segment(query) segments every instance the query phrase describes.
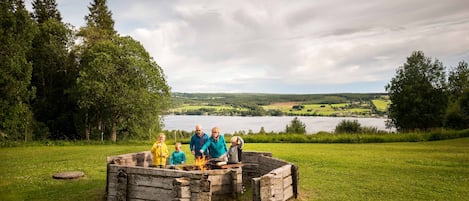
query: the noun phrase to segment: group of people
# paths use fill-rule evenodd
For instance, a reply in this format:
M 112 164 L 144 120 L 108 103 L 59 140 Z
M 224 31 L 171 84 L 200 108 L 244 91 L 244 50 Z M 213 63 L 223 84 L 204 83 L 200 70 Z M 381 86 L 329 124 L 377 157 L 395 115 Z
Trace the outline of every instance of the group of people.
M 229 149 L 227 147 L 225 141 L 224 136 L 220 135 L 220 131 L 218 127 L 212 128 L 210 137 L 205 133 L 203 131 L 201 125 L 195 125 L 195 133 L 191 136 L 190 145 L 190 149 L 195 158 L 200 158 L 204 157 L 210 160 L 214 160 L 220 162 L 225 162 L 230 164 L 235 163 L 240 163 L 242 159 L 242 151 L 244 144 L 244 142 L 242 138 L 238 136 L 234 136 L 230 139 L 231 145 Z M 186 161 L 185 153 L 181 149 L 181 143 L 175 143 L 175 150 L 169 157 L 169 152 L 165 142 L 165 135 L 161 132 L 157 141 L 152 145 L 151 152 L 153 156 L 153 166 L 162 167 L 166 164 L 168 156 L 170 159 L 170 165 L 175 165 L 184 164 Z

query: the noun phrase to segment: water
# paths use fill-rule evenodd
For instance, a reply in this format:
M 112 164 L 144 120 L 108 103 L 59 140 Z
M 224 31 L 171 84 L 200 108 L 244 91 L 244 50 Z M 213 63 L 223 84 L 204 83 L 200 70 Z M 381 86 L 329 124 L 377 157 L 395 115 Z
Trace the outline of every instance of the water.
M 195 130 L 195 124 L 201 124 L 205 132 L 209 133 L 211 128 L 216 126 L 220 128 L 221 133 L 228 133 L 232 134 L 236 131 L 243 131 L 247 132 L 251 130 L 254 132 L 258 132 L 262 126 L 266 132 L 274 131 L 275 132 L 284 132 L 286 125 L 290 124 L 294 117 L 292 116 L 286 116 L 276 117 L 272 116 L 252 117 L 230 116 L 209 116 L 187 115 L 168 115 L 164 117 L 165 130 L 180 130 L 191 131 Z M 324 117 L 300 116 L 298 119 L 306 125 L 307 133 L 315 133 L 322 131 L 332 132 L 339 123 L 343 120 L 356 120 L 363 126 L 375 127 L 381 130 L 390 131 L 385 126 L 386 118 L 363 118 L 341 117 Z

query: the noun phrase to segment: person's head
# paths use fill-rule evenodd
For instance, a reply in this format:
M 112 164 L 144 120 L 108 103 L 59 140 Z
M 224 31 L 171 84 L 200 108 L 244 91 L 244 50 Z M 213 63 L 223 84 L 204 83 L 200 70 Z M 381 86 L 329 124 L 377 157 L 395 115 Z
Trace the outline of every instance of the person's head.
M 165 134 L 164 133 L 160 133 L 159 136 L 158 140 L 160 141 L 158 142 L 164 142 L 165 140 Z
M 234 136 L 233 136 L 230 141 L 231 141 L 231 145 L 234 146 L 238 145 L 239 144 L 238 141 L 238 137 Z
M 202 126 L 198 124 L 198 125 L 195 126 L 195 131 L 197 135 L 201 136 L 203 134 L 202 127 Z
M 180 151 L 181 149 L 181 145 L 182 147 L 181 143 L 176 143 L 175 145 L 175 149 L 176 151 Z
M 214 127 L 213 129 L 212 127 L 212 137 L 214 138 L 218 138 L 220 133 L 219 128 L 218 127 Z

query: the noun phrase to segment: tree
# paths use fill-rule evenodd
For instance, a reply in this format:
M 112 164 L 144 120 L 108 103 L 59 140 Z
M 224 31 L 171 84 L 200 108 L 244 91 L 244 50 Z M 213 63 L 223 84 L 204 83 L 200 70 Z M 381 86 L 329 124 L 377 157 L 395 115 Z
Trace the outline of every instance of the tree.
M 262 126 L 260 129 L 259 134 L 266 134 L 265 128 Z
M 78 35 L 83 37 L 83 38 L 87 44 L 92 44 L 97 41 L 103 40 L 107 40 L 113 37 L 117 33 L 114 29 L 114 21 L 112 18 L 112 14 L 109 10 L 107 6 L 106 0 L 93 0 L 93 1 L 88 8 L 90 12 L 85 18 L 86 26 L 81 28 Z
M 34 11 L 33 16 L 37 22 L 39 30 L 33 39 L 31 59 L 33 65 L 32 84 L 37 90 L 36 97 L 32 104 L 35 119 L 47 126 L 51 134 L 50 138 L 55 139 L 73 139 L 78 138 L 73 120 L 73 116 L 76 111 L 75 102 L 66 91 L 73 87 L 77 73 L 76 69 L 71 62 L 67 59 L 69 55 L 69 45 L 72 40 L 72 30 L 62 23 L 60 14 L 58 10 L 55 0 L 36 0 L 32 2 Z M 40 135 L 35 137 L 41 138 Z
M 469 70 L 468 65 L 465 61 L 461 61 L 456 68 L 452 69 L 449 73 L 448 82 L 448 89 L 450 96 L 450 102 L 445 118 L 445 126 L 451 128 L 456 129 L 460 129 L 469 128 Z
M 112 38 L 116 37 L 117 33 L 114 29 L 114 22 L 112 18 L 112 14 L 107 7 L 106 0 L 94 0 L 88 8 L 90 13 L 85 18 L 86 22 L 86 26 L 81 28 L 77 34 L 83 41 L 83 43 L 75 47 L 72 53 L 81 63 L 79 64 L 82 74 L 86 67 L 83 63 L 84 52 L 91 48 L 98 43 L 105 41 L 111 42 Z M 83 104 L 77 115 L 76 119 L 82 120 L 75 122 L 78 128 L 84 131 L 85 135 L 85 139 L 89 140 L 90 136 L 93 132 L 93 128 L 92 124 L 96 125 L 96 130 L 100 135 L 102 140 L 105 128 L 105 122 L 103 122 L 104 108 L 100 105 L 91 104 L 90 107 L 83 107 Z M 77 99 L 83 99 L 82 94 L 77 94 L 78 90 L 74 90 Z
M 289 126 L 288 124 L 286 127 L 286 133 L 303 134 L 307 133 L 306 132 L 306 125 L 297 118 L 299 117 L 295 117 L 291 122 Z
M 431 58 L 425 57 L 423 51 L 415 51 L 407 59 L 406 63 L 397 69 L 395 77 L 393 77 L 390 83 L 385 86 L 386 90 L 389 95 L 391 102 L 389 109 L 389 117 L 388 126 L 392 126 L 401 131 L 417 129 L 427 130 L 428 129 L 442 126 L 445 112 L 447 107 L 447 98 L 445 92 L 445 69 L 439 60 L 432 62 Z
M 116 36 L 111 40 L 103 40 L 98 42 L 86 49 L 81 58 L 81 68 L 80 75 L 77 81 L 77 90 L 80 95 L 78 103 L 80 107 L 91 114 L 102 132 L 106 128 L 110 133 L 112 141 L 116 141 L 118 130 L 129 135 L 136 135 L 146 133 L 152 126 L 156 130 L 160 129 L 161 122 L 158 116 L 169 107 L 170 90 L 167 84 L 161 67 L 156 64 L 146 51 L 141 44 L 129 37 L 122 37 Z
M 2 133 L 12 140 L 17 140 L 24 139 L 25 141 L 31 139 L 34 121 L 29 103 L 34 96 L 34 89 L 31 85 L 32 64 L 27 60 L 27 56 L 31 49 L 31 44 L 36 28 L 33 21 L 25 8 L 22 0 L 10 0 L 0 2 L 0 22 L 1 26 L 0 31 L 0 113 L 0 133 Z
M 39 24 L 43 23 L 51 19 L 54 19 L 60 22 L 62 19 L 61 15 L 57 8 L 57 4 L 55 0 L 33 0 L 32 4 L 34 11 L 33 16 Z
M 451 98 L 451 100 L 455 100 L 459 98 L 463 93 L 464 91 L 469 89 L 469 72 L 468 63 L 464 61 L 461 61 L 456 68 L 450 70 L 448 78 L 448 90 L 450 94 Z

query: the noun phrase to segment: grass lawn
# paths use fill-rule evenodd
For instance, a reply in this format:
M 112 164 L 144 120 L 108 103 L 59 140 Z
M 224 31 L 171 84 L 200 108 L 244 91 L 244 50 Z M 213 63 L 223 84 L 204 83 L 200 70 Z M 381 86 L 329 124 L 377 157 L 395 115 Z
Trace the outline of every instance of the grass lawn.
M 298 164 L 300 169 L 300 200 L 466 200 L 469 195 L 469 138 L 440 141 L 409 143 L 349 144 L 291 144 L 287 143 L 269 144 L 246 144 L 246 150 L 270 151 L 276 157 Z M 150 148 L 150 143 L 143 145 L 109 145 L 59 146 L 48 147 L 44 146 L 0 148 L 0 200 L 102 200 L 105 195 L 106 171 L 105 156 L 142 151 Z M 68 181 L 52 180 L 51 175 L 61 171 L 84 171 L 86 175 L 84 179 Z M 187 144 L 183 145 L 184 150 L 192 163 Z

